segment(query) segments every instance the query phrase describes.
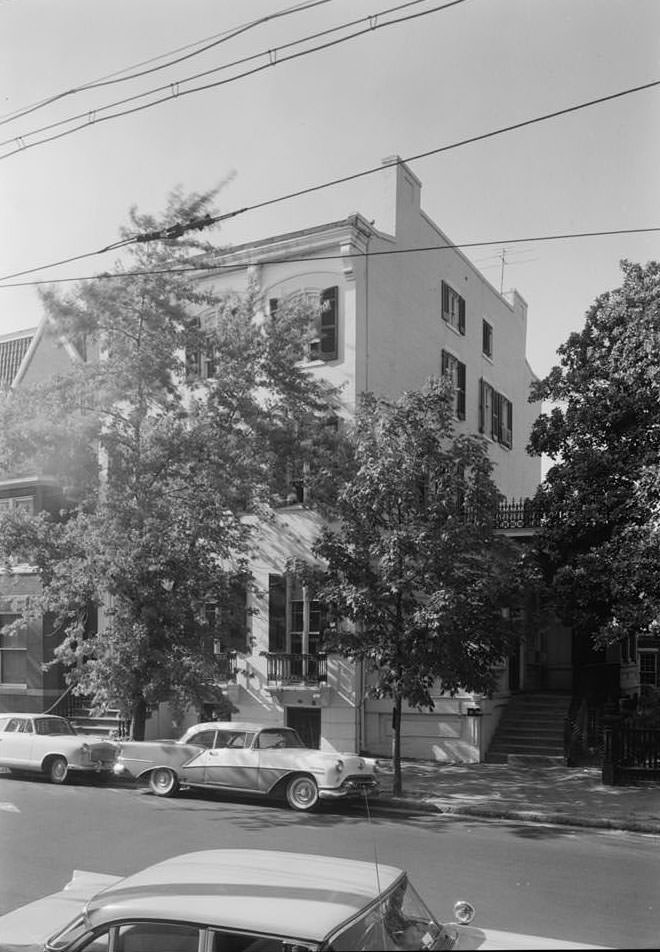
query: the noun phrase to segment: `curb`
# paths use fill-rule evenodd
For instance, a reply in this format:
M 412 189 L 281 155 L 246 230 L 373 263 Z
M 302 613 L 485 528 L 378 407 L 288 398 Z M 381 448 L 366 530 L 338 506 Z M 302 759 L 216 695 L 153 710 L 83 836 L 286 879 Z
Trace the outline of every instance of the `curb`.
M 372 803 L 372 807 L 389 809 L 394 812 L 412 810 L 449 816 L 463 816 L 478 819 L 490 819 L 517 820 L 522 822 L 594 829 L 615 830 L 656 835 L 660 835 L 660 821 L 627 819 L 617 819 L 602 817 L 583 817 L 571 814 L 520 810 L 509 810 L 483 806 L 459 806 L 440 804 L 429 799 L 399 798 L 383 796 Z

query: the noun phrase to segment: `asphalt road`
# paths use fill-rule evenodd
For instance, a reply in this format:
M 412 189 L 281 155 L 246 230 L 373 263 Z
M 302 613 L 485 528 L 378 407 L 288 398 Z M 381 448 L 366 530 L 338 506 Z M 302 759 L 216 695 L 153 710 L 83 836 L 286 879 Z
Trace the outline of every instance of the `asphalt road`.
M 0 914 L 62 887 L 75 868 L 122 875 L 177 853 L 207 848 L 247 846 L 371 859 L 407 868 L 419 891 L 440 919 L 450 919 L 454 900 L 467 897 L 478 907 L 475 925 L 622 948 L 656 948 L 660 929 L 660 837 L 492 821 L 479 821 L 422 814 L 394 814 L 375 807 L 370 818 L 363 806 L 326 806 L 314 814 L 297 814 L 278 804 L 188 792 L 174 799 L 160 799 L 141 788 L 74 783 L 62 787 L 0 775 Z

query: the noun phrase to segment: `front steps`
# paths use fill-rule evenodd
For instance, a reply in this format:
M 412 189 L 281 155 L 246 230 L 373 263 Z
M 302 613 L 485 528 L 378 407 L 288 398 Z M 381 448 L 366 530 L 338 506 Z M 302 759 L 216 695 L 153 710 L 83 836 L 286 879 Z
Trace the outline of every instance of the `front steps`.
M 485 758 L 486 763 L 508 763 L 533 766 L 534 764 L 565 763 L 564 742 L 564 726 L 570 703 L 570 694 L 546 692 L 542 693 L 523 693 L 512 696 L 503 712 Z

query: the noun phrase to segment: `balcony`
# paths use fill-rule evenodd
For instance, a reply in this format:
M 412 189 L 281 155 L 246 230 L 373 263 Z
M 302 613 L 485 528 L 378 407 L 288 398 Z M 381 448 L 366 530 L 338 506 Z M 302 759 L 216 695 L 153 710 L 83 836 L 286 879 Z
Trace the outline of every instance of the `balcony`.
M 271 684 L 302 686 L 316 686 L 322 683 L 327 683 L 327 657 L 324 653 L 312 654 L 288 653 L 267 653 L 267 682 Z
M 216 682 L 220 684 L 231 683 L 235 683 L 237 679 L 238 665 L 238 659 L 236 651 L 225 652 L 221 651 L 214 651 L 214 673 Z

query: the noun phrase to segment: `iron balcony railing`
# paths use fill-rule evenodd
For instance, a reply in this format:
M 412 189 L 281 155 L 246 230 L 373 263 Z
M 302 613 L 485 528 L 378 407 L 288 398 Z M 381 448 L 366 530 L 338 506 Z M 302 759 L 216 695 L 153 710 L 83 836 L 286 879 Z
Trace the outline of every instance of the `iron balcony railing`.
M 267 653 L 267 681 L 273 683 L 314 685 L 327 682 L 327 656 L 323 653 L 312 654 L 292 653 Z
M 541 524 L 541 511 L 539 505 L 533 500 L 529 498 L 504 502 L 499 505 L 496 524 L 498 529 L 524 529 L 538 528 Z
M 237 678 L 238 666 L 238 657 L 234 650 L 229 652 L 214 652 L 215 670 L 215 680 L 221 683 L 226 682 L 235 682 Z

